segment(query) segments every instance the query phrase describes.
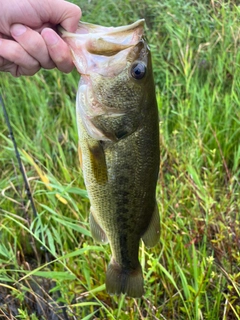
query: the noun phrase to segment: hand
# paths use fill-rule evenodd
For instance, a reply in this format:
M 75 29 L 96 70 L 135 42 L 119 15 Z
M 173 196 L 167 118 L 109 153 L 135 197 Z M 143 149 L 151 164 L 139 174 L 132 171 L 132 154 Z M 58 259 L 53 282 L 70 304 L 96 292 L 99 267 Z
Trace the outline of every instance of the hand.
M 1 13 L 0 20 L 0 71 L 10 72 L 13 76 L 32 75 L 36 73 L 40 68 L 51 69 L 56 67 L 63 72 L 69 72 L 74 68 L 70 50 L 66 43 L 61 39 L 55 31 L 57 24 L 61 24 L 64 28 L 70 32 L 75 32 L 77 28 L 78 22 L 81 16 L 81 11 L 79 7 L 64 0 L 43 0 L 39 1 L 33 0 L 0 0 Z

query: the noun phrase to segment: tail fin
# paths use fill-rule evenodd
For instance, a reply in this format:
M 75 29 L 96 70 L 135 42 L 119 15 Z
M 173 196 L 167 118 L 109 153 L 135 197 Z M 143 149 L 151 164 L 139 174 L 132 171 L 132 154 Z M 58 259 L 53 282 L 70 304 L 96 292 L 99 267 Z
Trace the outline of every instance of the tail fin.
M 142 296 L 144 292 L 143 285 L 143 278 L 142 269 L 140 264 L 135 270 L 128 270 L 124 269 L 116 262 L 112 259 L 108 267 L 106 274 L 106 289 L 109 294 L 114 294 L 118 295 L 122 293 L 128 296 L 132 297 L 137 298 Z

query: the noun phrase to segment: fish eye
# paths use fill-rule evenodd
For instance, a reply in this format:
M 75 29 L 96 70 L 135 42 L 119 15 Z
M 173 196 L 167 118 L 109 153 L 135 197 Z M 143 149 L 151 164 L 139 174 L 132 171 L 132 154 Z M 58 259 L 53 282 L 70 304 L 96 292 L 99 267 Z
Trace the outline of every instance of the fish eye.
M 133 64 L 131 68 L 131 74 L 133 78 L 139 80 L 143 78 L 145 76 L 146 72 L 146 65 L 142 62 L 137 62 L 133 63 Z

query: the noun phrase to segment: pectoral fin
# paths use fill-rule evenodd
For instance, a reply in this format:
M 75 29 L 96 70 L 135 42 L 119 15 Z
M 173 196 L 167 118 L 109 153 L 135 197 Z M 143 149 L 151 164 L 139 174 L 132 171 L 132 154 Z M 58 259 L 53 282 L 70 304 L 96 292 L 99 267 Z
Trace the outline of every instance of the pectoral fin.
M 88 147 L 90 155 L 90 160 L 92 171 L 96 180 L 96 182 L 100 184 L 104 184 L 106 183 L 108 178 L 107 173 L 107 169 L 105 155 L 103 148 L 100 141 L 95 141 L 92 143 L 88 142 Z
M 158 243 L 160 235 L 160 219 L 158 207 L 156 202 L 155 208 L 151 219 L 151 220 L 147 229 L 143 235 L 142 238 L 143 241 L 147 247 L 152 247 L 156 245 Z
M 96 242 L 98 242 L 102 244 L 106 244 L 108 243 L 108 239 L 105 233 L 98 223 L 97 222 L 92 213 L 93 212 L 90 212 L 89 221 L 90 224 L 90 228 L 92 236 Z

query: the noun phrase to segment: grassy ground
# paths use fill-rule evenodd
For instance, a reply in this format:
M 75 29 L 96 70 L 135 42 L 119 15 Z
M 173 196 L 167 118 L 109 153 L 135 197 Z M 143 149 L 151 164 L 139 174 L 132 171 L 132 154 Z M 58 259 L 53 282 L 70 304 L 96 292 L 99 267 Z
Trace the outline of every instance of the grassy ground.
M 195 320 L 240 319 L 240 198 L 239 194 L 240 158 L 240 55 L 239 51 L 240 35 L 239 22 L 240 10 L 235 1 L 205 1 L 167 0 L 163 1 L 147 0 L 143 1 L 127 0 L 82 0 L 83 21 L 107 25 L 122 25 L 144 17 L 146 21 L 146 32 L 152 51 L 160 118 L 161 160 L 157 195 L 161 216 L 161 237 L 159 245 L 149 251 L 140 246 L 140 259 L 145 271 L 145 296 L 141 299 L 108 296 L 104 286 L 106 268 L 109 261 L 110 250 L 108 246 L 96 245 L 90 236 L 88 222 L 89 203 L 83 182 L 77 155 L 77 133 L 75 115 L 75 98 L 79 76 L 76 71 L 66 76 L 57 71 L 41 71 L 35 77 L 15 79 L 6 74 L 1 74 L 0 88 L 5 102 L 35 203 L 38 215 L 34 215 L 27 197 L 8 130 L 1 111 L 0 120 L 0 318 L 11 319 L 184 319 Z

